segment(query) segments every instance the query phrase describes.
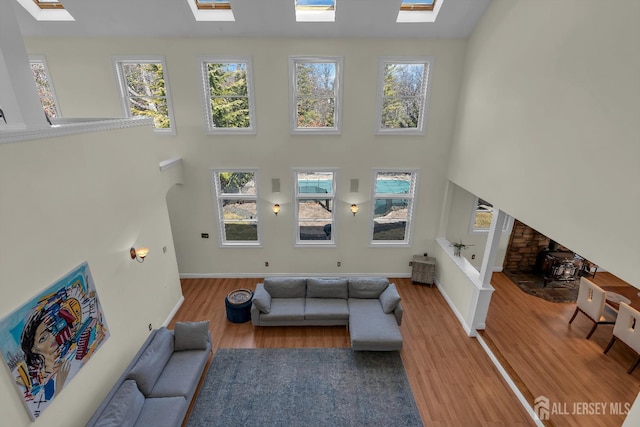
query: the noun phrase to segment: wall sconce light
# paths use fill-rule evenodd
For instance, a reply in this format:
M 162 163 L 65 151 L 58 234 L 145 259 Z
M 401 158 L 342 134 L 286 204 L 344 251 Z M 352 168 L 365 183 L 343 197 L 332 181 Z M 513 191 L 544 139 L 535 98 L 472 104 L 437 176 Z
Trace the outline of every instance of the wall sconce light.
M 130 254 L 131 258 L 141 263 L 144 262 L 145 257 L 148 255 L 149 249 L 145 247 L 141 247 L 137 249 L 136 249 L 132 247 L 130 250 Z
M 356 205 L 358 204 L 352 204 L 350 208 L 352 213 L 353 213 L 354 217 L 355 216 L 359 209 L 360 208 Z
M 272 209 L 275 215 L 277 216 L 280 211 L 280 205 L 276 203 L 277 204 L 274 204 Z

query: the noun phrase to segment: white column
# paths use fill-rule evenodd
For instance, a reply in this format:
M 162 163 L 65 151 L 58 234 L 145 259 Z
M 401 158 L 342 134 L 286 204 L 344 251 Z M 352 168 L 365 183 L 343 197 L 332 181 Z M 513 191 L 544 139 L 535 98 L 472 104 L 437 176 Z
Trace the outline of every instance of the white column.
M 487 237 L 486 245 L 480 271 L 480 280 L 483 287 L 489 286 L 496 259 L 497 251 L 501 238 L 502 232 L 502 228 L 505 222 L 506 217 L 506 213 L 498 209 L 494 209 L 492 220 L 488 236 Z
M 0 129 L 19 129 L 48 127 L 29 63 L 28 55 L 17 20 L 14 7 L 17 7 L 17 2 L 10 0 L 0 0 L 0 107 L 4 113 L 7 124 L 0 118 Z

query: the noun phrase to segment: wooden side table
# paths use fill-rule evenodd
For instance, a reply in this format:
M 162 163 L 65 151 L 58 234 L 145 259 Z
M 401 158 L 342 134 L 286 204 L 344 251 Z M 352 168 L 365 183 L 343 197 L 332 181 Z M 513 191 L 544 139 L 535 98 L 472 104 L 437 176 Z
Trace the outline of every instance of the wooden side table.
M 436 258 L 432 257 L 418 255 L 414 255 L 410 264 L 412 267 L 412 282 L 415 284 L 425 284 L 431 286 L 434 282 L 434 278 Z

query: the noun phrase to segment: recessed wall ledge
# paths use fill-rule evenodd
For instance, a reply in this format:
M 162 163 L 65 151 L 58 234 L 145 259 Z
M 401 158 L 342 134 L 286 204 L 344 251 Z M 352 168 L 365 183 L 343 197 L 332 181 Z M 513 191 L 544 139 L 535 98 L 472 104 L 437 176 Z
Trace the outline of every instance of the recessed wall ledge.
M 25 128 L 20 129 L 0 124 L 0 143 L 8 143 L 57 137 L 67 135 L 115 130 L 140 126 L 153 126 L 153 119 L 145 117 L 137 117 L 135 118 L 70 118 L 52 119 L 51 126 Z
M 170 159 L 164 160 L 159 162 L 159 165 L 160 171 L 164 171 L 172 167 L 182 164 L 182 158 L 172 158 Z

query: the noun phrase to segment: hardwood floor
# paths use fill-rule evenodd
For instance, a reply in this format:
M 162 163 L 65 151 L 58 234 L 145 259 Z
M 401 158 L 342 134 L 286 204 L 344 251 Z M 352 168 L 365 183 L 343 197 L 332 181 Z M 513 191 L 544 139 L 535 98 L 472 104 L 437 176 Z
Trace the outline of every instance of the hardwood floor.
M 584 315 L 579 314 L 570 326 L 568 322 L 575 309 L 575 303 L 554 303 L 529 295 L 522 291 L 502 273 L 494 273 L 491 283 L 495 288 L 483 334 L 501 354 L 513 376 L 530 402 L 537 396 L 546 396 L 555 407 L 558 413 L 552 413 L 548 425 L 565 426 L 620 426 L 625 418 L 615 405 L 633 404 L 640 389 L 640 368 L 630 375 L 625 372 L 636 359 L 634 353 L 622 345 L 615 345 L 606 356 L 603 352 L 612 335 L 613 325 L 600 325 L 589 340 L 585 338 L 593 324 Z M 628 285 L 608 273 L 601 272 L 591 279 L 603 288 L 630 295 L 639 291 L 623 288 Z M 602 415 L 593 414 L 587 415 L 575 413 L 583 402 L 607 403 Z
M 437 288 L 413 285 L 410 279 L 391 279 L 396 283 L 402 298 L 404 316 L 401 328 L 404 344 L 401 354 L 417 405 L 425 426 L 530 426 L 534 424 L 496 369 L 476 339 L 467 336 Z M 168 328 L 172 328 L 175 321 L 190 321 L 209 320 L 214 349 L 221 348 L 252 348 L 275 347 L 285 348 L 308 347 L 351 347 L 346 327 L 253 327 L 251 323 L 235 324 L 227 321 L 224 300 L 225 296 L 232 290 L 240 288 L 254 289 L 258 279 L 182 279 L 182 285 L 185 301 Z

